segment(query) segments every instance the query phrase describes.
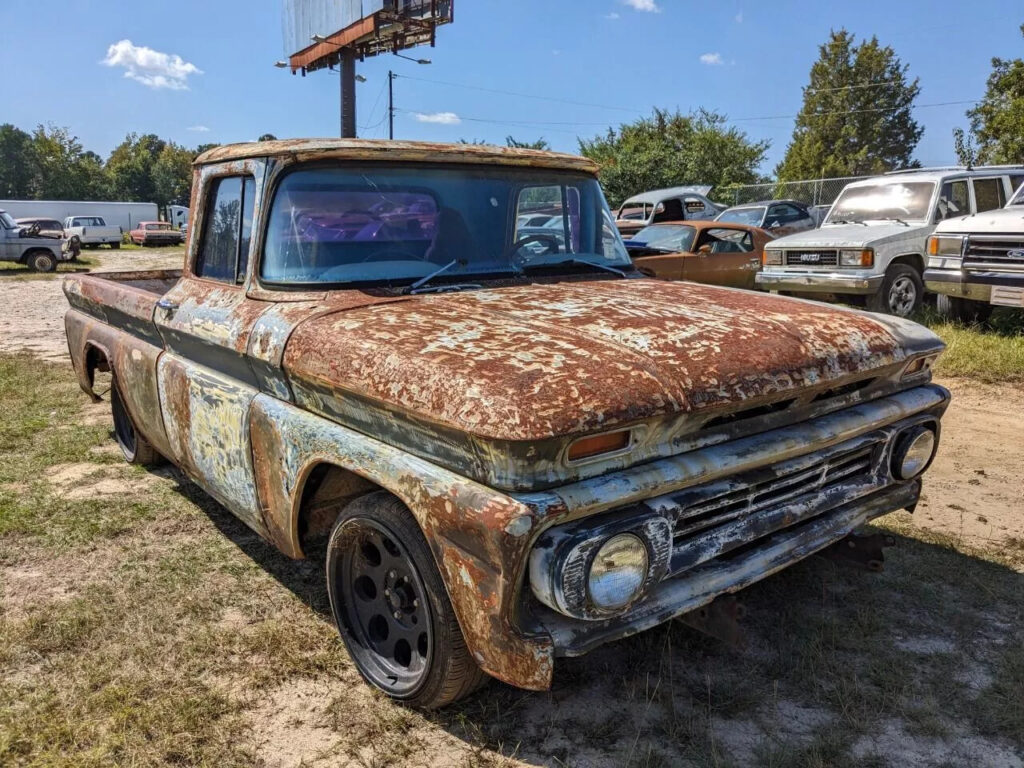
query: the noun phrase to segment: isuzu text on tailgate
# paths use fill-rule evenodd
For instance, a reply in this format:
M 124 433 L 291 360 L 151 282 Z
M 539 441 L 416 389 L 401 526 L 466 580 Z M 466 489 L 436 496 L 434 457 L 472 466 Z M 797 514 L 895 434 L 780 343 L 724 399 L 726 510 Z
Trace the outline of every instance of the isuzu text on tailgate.
M 441 706 L 469 693 L 489 675 L 530 690 L 549 687 L 556 657 L 582 654 L 596 646 L 693 612 L 836 542 L 878 515 L 915 506 L 950 395 L 929 381 L 941 341 L 909 321 L 739 290 L 646 279 L 632 268 L 589 160 L 537 151 L 357 140 L 305 140 L 229 146 L 209 151 L 196 160 L 190 241 L 183 271 L 77 275 L 66 279 L 68 343 L 77 375 L 88 393 L 96 370 L 111 371 L 115 433 L 128 461 L 147 463 L 166 458 L 285 554 L 301 559 L 317 537 L 326 537 L 327 588 L 340 634 L 365 679 L 393 697 L 421 707 Z M 519 231 L 541 213 L 558 225 Z

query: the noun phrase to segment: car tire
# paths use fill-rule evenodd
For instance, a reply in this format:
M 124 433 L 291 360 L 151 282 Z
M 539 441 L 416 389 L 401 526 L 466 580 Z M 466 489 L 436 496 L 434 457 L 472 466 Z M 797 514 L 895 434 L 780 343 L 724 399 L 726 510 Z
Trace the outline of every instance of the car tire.
M 908 264 L 894 264 L 887 270 L 881 286 L 878 292 L 868 297 L 867 306 L 871 311 L 903 317 L 909 317 L 920 308 L 924 294 L 923 281 L 919 272 Z
M 984 302 L 938 294 L 936 298 L 936 308 L 939 315 L 945 319 L 952 321 L 966 324 L 983 323 L 987 322 L 993 311 L 992 305 Z
M 48 251 L 42 250 L 29 252 L 26 257 L 26 263 L 30 271 L 46 273 L 52 272 L 56 269 L 57 261 L 53 254 Z
M 328 594 L 335 623 L 353 661 L 365 681 L 398 702 L 419 709 L 439 709 L 469 694 L 490 679 L 477 665 L 467 647 L 439 571 L 422 531 L 407 507 L 389 492 L 376 492 L 355 500 L 343 509 L 333 527 L 328 541 L 326 560 Z
M 82 249 L 82 245 L 79 236 L 72 236 L 68 243 L 68 250 L 72 255 L 72 259 L 77 259 Z
M 119 250 L 121 246 L 121 242 L 111 242 L 109 247 L 113 250 Z
M 113 378 L 111 382 L 110 393 L 110 399 L 114 425 L 114 437 L 119 446 L 126 461 L 130 464 L 145 466 L 155 466 L 163 463 L 164 459 L 156 450 L 137 430 L 120 394 L 117 379 Z

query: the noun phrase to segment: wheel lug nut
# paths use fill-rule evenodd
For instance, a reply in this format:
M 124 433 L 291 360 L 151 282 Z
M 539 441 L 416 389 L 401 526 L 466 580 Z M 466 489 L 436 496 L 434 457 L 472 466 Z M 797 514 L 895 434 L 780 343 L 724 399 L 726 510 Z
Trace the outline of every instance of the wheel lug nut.
M 397 574 L 394 570 L 390 570 L 388 573 L 388 578 L 393 580 L 394 579 L 395 579 Z
M 419 607 L 419 601 L 417 597 L 416 599 L 414 599 L 412 604 L 414 608 L 415 607 Z
M 391 593 L 390 589 L 385 589 L 384 591 L 384 595 L 387 597 L 391 597 Z
M 393 615 L 395 619 L 400 619 L 401 617 L 401 612 L 399 611 L 395 611 Z

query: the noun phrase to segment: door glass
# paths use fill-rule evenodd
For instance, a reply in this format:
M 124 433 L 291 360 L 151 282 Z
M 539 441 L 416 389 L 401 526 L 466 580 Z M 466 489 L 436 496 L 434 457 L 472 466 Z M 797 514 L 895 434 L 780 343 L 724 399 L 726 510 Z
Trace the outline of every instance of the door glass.
M 967 180 L 958 180 L 944 183 L 941 190 L 937 208 L 937 216 L 939 220 L 970 214 L 970 207 Z
M 205 221 L 200 250 L 195 263 L 194 271 L 197 276 L 228 282 L 243 282 L 245 277 L 252 223 L 255 187 L 253 177 L 224 177 L 215 181 L 210 194 L 210 202 L 204 216 Z
M 744 253 L 753 251 L 753 245 L 750 233 L 742 230 L 726 229 L 706 229 L 702 235 L 698 248 L 709 245 L 711 253 Z
M 977 213 L 1003 207 L 1006 201 L 1002 177 L 994 178 L 978 179 L 973 180 Z
M 243 184 L 243 198 L 242 211 L 241 234 L 236 282 L 244 282 L 247 269 L 252 228 L 255 192 L 255 183 L 253 178 L 245 177 Z

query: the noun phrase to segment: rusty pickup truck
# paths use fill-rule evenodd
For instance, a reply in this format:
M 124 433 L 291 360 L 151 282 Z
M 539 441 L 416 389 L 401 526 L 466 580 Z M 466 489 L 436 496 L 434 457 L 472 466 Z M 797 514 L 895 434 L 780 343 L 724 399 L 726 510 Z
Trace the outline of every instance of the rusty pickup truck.
M 490 675 L 527 690 L 549 688 L 556 660 L 694 612 L 841 540 L 875 517 L 917 504 L 924 470 L 933 458 L 949 393 L 931 382 L 931 366 L 944 345 L 914 322 L 734 289 L 648 279 L 633 268 L 589 160 L 568 155 L 481 146 L 339 140 L 294 140 L 219 147 L 195 160 L 192 209 L 195 213 L 183 270 L 74 275 L 65 280 L 67 342 L 80 385 L 95 398 L 97 371 L 110 373 L 114 433 L 127 461 L 168 461 L 292 559 L 322 555 L 333 618 L 354 662 L 367 682 L 411 706 L 439 707 L 471 692 Z M 559 218 L 557 234 L 518 229 L 539 204 Z

